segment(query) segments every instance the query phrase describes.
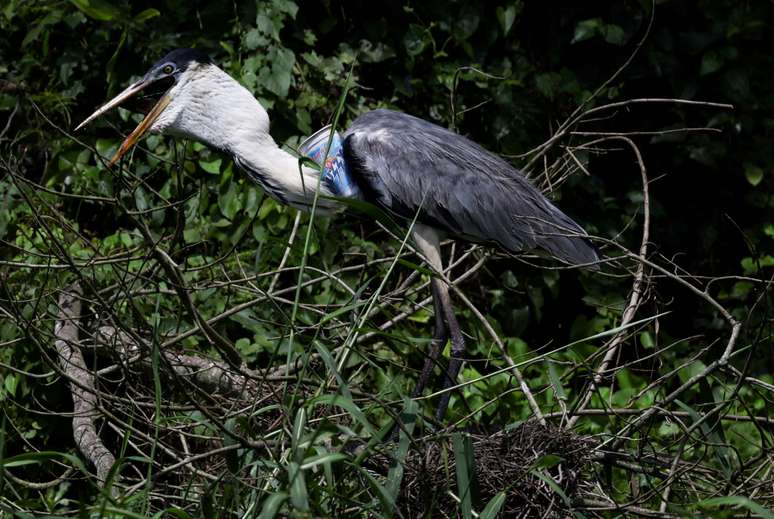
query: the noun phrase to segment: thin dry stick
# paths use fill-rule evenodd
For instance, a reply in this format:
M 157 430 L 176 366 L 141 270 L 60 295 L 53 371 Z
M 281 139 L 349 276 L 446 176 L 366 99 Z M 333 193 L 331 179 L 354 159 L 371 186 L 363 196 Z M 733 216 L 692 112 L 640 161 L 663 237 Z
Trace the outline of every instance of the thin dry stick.
M 289 256 L 298 230 L 302 213 L 299 210 L 296 215 L 290 235 L 288 238 L 287 245 L 282 258 L 278 267 L 277 272 L 273 278 L 267 291 L 267 293 L 272 293 Z
M 102 486 L 106 483 L 111 468 L 115 462 L 115 457 L 105 446 L 99 436 L 94 420 L 100 416 L 97 410 L 97 400 L 94 375 L 87 369 L 79 344 L 78 322 L 81 315 L 81 287 L 76 284 L 61 294 L 59 298 L 59 316 L 55 325 L 55 346 L 61 367 L 68 378 L 74 406 L 73 427 L 74 439 L 80 451 L 96 467 L 98 483 Z
M 655 16 L 655 0 L 653 0 L 649 20 L 644 33 L 624 62 L 615 70 L 613 74 L 604 81 L 588 98 L 584 100 L 560 126 L 551 138 L 533 150 L 527 153 L 526 156 L 536 153 L 524 168 L 525 171 L 530 169 L 531 165 L 535 163 L 539 158 L 547 153 L 549 149 L 569 131 L 573 127 L 586 116 L 588 112 L 583 112 L 584 108 L 594 101 L 604 90 L 609 85 L 626 70 L 640 51 L 645 42 L 648 38 L 654 22 Z
M 626 408 L 609 408 L 599 409 L 593 408 L 580 411 L 575 411 L 576 414 L 587 416 L 601 416 L 620 417 L 644 414 L 646 409 Z M 774 418 L 770 418 L 765 416 L 753 416 L 733 414 L 725 414 L 720 417 L 723 421 L 746 422 L 755 422 L 763 425 L 774 426 Z M 677 411 L 658 409 L 658 414 L 662 414 L 677 417 L 686 418 L 690 418 L 694 415 L 686 411 Z M 544 415 L 546 419 L 561 418 L 566 414 L 561 411 L 556 411 Z
M 496 332 L 481 313 L 455 284 L 450 281 L 445 272 L 435 272 L 435 275 L 450 287 L 455 293 L 476 316 L 493 339 L 500 350 L 503 357 L 511 369 L 536 418 L 543 424 L 545 424 L 540 408 L 534 396 L 524 380 L 522 375 L 515 362 L 510 358 L 504 345 Z M 431 266 L 431 263 L 409 243 L 407 247 L 421 257 L 427 266 Z M 445 392 L 459 389 L 462 386 L 458 384 L 445 390 L 435 392 L 430 396 L 434 397 Z M 484 262 L 479 262 L 475 268 L 470 270 L 475 270 L 481 266 Z M 447 268 L 448 271 L 454 266 L 453 265 Z
M 195 462 L 203 459 L 235 450 L 241 447 L 237 444 L 232 444 L 213 449 L 209 451 L 197 454 L 181 460 L 173 465 L 170 465 L 153 474 L 152 478 L 152 483 L 154 483 L 164 475 L 172 472 L 180 468 L 191 465 Z M 126 495 L 129 496 L 145 486 L 148 481 L 142 480 L 126 490 Z
M 225 360 L 234 367 L 237 368 L 243 363 L 239 353 L 226 337 L 223 336 L 211 327 L 201 315 L 194 305 L 189 291 L 181 274 L 180 274 L 178 265 L 174 262 L 164 250 L 152 243 L 152 241 L 148 244 L 153 247 L 153 252 L 166 272 L 169 277 L 173 287 L 176 291 L 193 319 L 209 342 L 214 345 L 223 356 Z M 145 234 L 147 240 L 152 240 L 149 232 Z
M 630 138 L 619 136 L 612 136 L 590 142 L 585 146 L 592 146 L 608 140 L 620 140 L 629 145 L 636 157 L 640 170 L 642 182 L 643 204 L 643 227 L 641 244 L 639 254 L 643 257 L 647 257 L 647 246 L 649 241 L 650 223 L 650 211 L 649 190 L 647 172 L 640 151 L 634 142 Z M 610 341 L 607 351 L 577 409 L 581 411 L 585 409 L 602 380 L 604 374 L 618 352 L 619 347 L 628 335 L 628 330 L 624 329 Z M 621 326 L 625 326 L 632 322 L 640 305 L 643 291 L 643 282 L 645 278 L 645 267 L 644 263 L 638 263 L 635 275 L 629 302 L 623 313 Z M 566 427 L 571 428 L 576 424 L 581 415 L 576 414 L 568 420 Z
M 728 311 L 706 292 L 702 291 L 686 280 L 668 271 L 660 265 L 654 263 L 643 257 L 628 252 L 627 256 L 644 263 L 649 267 L 676 281 L 707 302 L 721 313 L 732 329 L 721 357 L 706 366 L 703 370 L 692 377 L 679 387 L 625 426 L 618 435 L 605 441 L 604 444 L 612 444 L 612 449 L 617 449 L 626 438 L 627 433 L 648 419 L 656 413 L 659 407 L 664 407 L 679 397 L 683 392 L 708 376 L 719 368 L 725 366 L 734 350 L 741 328 L 741 322 L 737 321 Z M 691 427 L 697 426 L 704 422 L 713 412 L 706 414 Z
M 515 377 L 534 415 L 543 426 L 546 423 L 542 412 L 534 396 L 525 381 L 517 365 L 509 355 L 504 344 L 490 324 L 477 308 L 464 294 L 456 285 L 449 285 L 455 293 L 474 314 L 492 338 L 500 350 L 502 355 Z M 457 389 L 457 386 L 447 389 L 450 390 Z

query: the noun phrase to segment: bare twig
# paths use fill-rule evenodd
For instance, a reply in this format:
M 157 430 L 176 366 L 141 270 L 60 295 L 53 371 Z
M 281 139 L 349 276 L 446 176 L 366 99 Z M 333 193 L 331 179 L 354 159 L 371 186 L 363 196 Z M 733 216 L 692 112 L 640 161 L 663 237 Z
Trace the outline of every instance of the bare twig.
M 647 257 L 648 244 L 650 237 L 650 206 L 649 189 L 646 168 L 640 152 L 635 143 L 626 137 L 616 136 L 597 140 L 586 145 L 593 146 L 607 140 L 619 140 L 625 142 L 632 150 L 635 155 L 639 166 L 642 182 L 643 204 L 643 226 L 641 243 L 639 253 L 641 257 Z M 618 352 L 619 347 L 628 335 L 628 330 L 624 329 L 611 340 L 607 347 L 607 351 L 601 363 L 598 367 L 587 390 L 577 406 L 577 410 L 583 410 L 588 405 L 610 364 Z M 645 267 L 644 263 L 638 263 L 632 286 L 629 302 L 622 315 L 621 326 L 626 326 L 633 320 L 640 305 L 645 277 Z M 567 427 L 572 428 L 577 422 L 580 415 L 575 414 L 567 421 Z

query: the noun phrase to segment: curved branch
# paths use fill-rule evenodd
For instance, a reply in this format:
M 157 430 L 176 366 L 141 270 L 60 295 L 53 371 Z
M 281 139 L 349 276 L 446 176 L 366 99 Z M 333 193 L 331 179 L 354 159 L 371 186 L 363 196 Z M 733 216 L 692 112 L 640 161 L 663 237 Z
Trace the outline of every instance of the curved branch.
M 78 320 L 81 314 L 81 300 L 82 292 L 80 286 L 76 284 L 63 292 L 59 297 L 59 315 L 54 328 L 56 350 L 61 368 L 68 378 L 74 406 L 73 427 L 74 440 L 80 451 L 96 468 L 98 481 L 101 486 L 105 484 L 110 470 L 115 462 L 115 457 L 105 446 L 99 436 L 95 423 L 98 417 L 94 375 L 87 369 L 79 344 Z
M 640 257 L 647 257 L 648 245 L 650 238 L 650 209 L 649 186 L 646 167 L 638 147 L 632 140 L 624 136 L 609 136 L 583 145 L 590 146 L 609 140 L 621 140 L 630 146 L 636 157 L 641 172 L 643 200 L 643 227 L 641 243 L 639 253 Z M 589 386 L 572 416 L 567 423 L 567 428 L 572 428 L 580 417 L 579 411 L 583 411 L 590 402 L 611 362 L 617 354 L 620 346 L 628 335 L 629 331 L 625 328 L 613 338 L 601 363 L 598 367 Z M 645 264 L 640 262 L 637 266 L 629 302 L 624 311 L 622 317 L 621 326 L 625 326 L 632 322 L 639 307 L 644 290 L 645 274 Z
M 254 381 L 259 376 L 254 373 L 248 372 L 252 379 L 233 369 L 225 363 L 201 357 L 179 353 L 172 351 L 162 350 L 161 354 L 165 357 L 171 368 L 176 375 L 188 378 L 208 392 L 221 394 L 228 397 L 253 400 L 259 397 L 257 385 Z M 148 351 L 149 346 L 139 344 L 127 334 L 112 326 L 101 326 L 94 335 L 98 346 L 109 348 L 112 352 L 117 354 L 122 363 L 129 364 L 139 361 L 148 368 L 150 359 L 141 355 L 141 351 Z

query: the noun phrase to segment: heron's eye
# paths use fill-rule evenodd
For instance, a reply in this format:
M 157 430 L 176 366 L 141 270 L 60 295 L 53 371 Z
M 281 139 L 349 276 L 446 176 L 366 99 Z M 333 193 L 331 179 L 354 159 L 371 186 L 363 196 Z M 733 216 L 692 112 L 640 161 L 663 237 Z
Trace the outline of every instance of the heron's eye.
M 162 68 L 162 72 L 165 74 L 170 74 L 173 72 L 174 68 L 171 64 L 167 64 Z

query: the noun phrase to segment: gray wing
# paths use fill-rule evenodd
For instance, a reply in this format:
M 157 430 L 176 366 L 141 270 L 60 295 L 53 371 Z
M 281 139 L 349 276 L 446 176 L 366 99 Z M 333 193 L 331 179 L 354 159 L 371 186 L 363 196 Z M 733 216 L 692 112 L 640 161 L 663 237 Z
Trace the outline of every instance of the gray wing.
M 358 117 L 344 135 L 345 158 L 352 174 L 369 200 L 407 219 L 417 218 L 419 222 L 439 228 L 453 236 L 476 242 L 494 242 L 511 252 L 533 249 L 541 249 L 570 264 L 589 263 L 599 260 L 596 252 L 587 240 L 585 231 L 544 197 L 523 175 L 504 160 L 468 139 L 422 119 L 380 108 Z

